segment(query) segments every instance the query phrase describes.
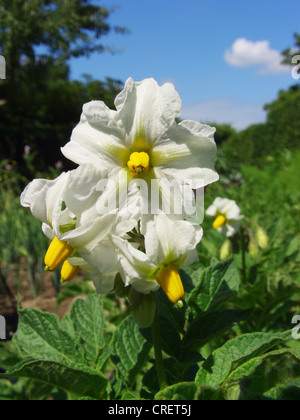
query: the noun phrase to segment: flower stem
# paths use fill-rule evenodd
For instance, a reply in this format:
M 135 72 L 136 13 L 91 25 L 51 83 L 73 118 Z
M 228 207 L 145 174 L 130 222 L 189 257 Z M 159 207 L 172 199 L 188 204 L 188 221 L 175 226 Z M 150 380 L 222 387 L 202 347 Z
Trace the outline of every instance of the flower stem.
M 155 353 L 156 367 L 159 384 L 161 390 L 165 388 L 167 385 L 167 381 L 164 367 L 163 363 L 162 350 L 161 348 L 160 333 L 158 317 L 158 312 L 156 309 L 156 312 L 152 326 L 152 333 L 154 349 Z
M 246 282 L 246 251 L 245 236 L 244 229 L 242 226 L 240 230 L 241 243 L 242 261 L 242 278 L 244 285 Z

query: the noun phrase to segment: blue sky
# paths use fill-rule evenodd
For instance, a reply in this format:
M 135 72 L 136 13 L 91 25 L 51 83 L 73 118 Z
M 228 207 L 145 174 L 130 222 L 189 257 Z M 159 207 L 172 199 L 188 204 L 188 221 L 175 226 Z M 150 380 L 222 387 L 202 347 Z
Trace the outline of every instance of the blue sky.
M 91 74 L 93 78 L 102 80 L 107 76 L 125 81 L 129 76 L 138 81 L 152 76 L 161 84 L 167 81 L 173 82 L 183 101 L 182 118 L 205 122 L 231 123 L 240 130 L 253 123 L 264 121 L 265 115 L 263 105 L 276 99 L 279 89 L 286 89 L 295 83 L 288 68 L 284 69 L 279 65 L 281 51 L 293 45 L 293 34 L 300 31 L 299 25 L 300 7 L 300 0 L 126 0 L 99 2 L 108 7 L 119 6 L 109 18 L 110 25 L 120 25 L 128 27 L 132 33 L 124 36 L 111 33 L 102 40 L 104 44 L 118 48 L 123 52 L 114 55 L 106 54 L 95 54 L 88 58 L 72 59 L 71 64 L 71 78 L 78 79 L 85 73 Z

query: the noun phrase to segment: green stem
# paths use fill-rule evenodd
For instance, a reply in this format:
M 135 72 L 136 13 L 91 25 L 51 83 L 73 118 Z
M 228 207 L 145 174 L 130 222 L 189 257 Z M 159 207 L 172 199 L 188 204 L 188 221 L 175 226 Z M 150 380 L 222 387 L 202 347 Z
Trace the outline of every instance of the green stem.
M 244 285 L 246 282 L 246 251 L 245 236 L 244 229 L 242 226 L 240 232 L 241 239 L 241 243 L 242 259 L 242 278 Z
M 160 333 L 158 317 L 158 313 L 156 309 L 156 312 L 154 320 L 152 326 L 152 333 L 155 355 L 157 374 L 160 387 L 161 390 L 165 388 L 167 385 L 167 381 L 164 367 L 163 363 L 162 350 L 161 348 Z

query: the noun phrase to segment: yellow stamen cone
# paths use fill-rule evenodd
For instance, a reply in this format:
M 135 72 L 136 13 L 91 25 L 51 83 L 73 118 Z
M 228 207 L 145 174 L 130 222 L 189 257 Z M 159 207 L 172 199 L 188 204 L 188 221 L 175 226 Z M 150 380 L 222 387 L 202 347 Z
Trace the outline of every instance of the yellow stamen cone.
M 157 277 L 157 281 L 169 299 L 173 303 L 182 302 L 185 297 L 185 293 L 183 285 L 178 271 L 175 266 L 169 266 L 169 267 L 162 269 Z
M 218 215 L 213 224 L 213 228 L 217 230 L 218 229 L 223 226 L 226 222 L 226 217 L 223 215 Z
M 68 260 L 66 260 L 63 265 L 61 272 L 61 282 L 68 282 L 72 280 L 78 274 L 81 269 L 80 267 L 71 265 Z
M 71 255 L 74 251 L 74 249 L 71 245 L 64 241 L 60 241 L 56 236 L 52 241 L 49 247 L 45 257 L 44 262 L 46 266 L 45 271 L 54 271 L 60 267 Z
M 131 154 L 130 159 L 127 164 L 127 165 L 133 176 L 141 175 L 147 173 L 149 169 L 150 165 L 150 159 L 149 155 L 145 152 L 135 152 Z

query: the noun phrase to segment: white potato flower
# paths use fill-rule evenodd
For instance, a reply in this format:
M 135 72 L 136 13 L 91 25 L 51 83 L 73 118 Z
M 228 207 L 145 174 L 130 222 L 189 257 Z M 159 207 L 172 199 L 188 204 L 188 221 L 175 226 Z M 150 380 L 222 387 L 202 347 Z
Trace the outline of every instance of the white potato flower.
M 106 170 L 107 178 L 112 182 L 108 185 L 101 199 L 110 200 L 116 193 L 127 189 L 129 183 L 138 185 L 140 180 L 144 180 L 149 184 L 154 180 L 175 180 L 183 186 L 187 183 L 194 188 L 202 181 L 201 186 L 207 185 L 218 180 L 218 175 L 213 167 L 216 155 L 216 145 L 214 139 L 215 128 L 192 121 L 184 121 L 177 124 L 176 119 L 180 116 L 181 108 L 181 100 L 173 85 L 169 83 L 159 86 L 154 79 L 146 79 L 141 82 L 135 82 L 129 77 L 123 90 L 115 99 L 116 110 L 111 110 L 101 101 L 93 101 L 84 105 L 80 122 L 73 131 L 70 142 L 62 148 L 62 153 L 69 159 L 79 165 L 88 165 L 97 170 Z M 99 178 L 94 176 L 94 185 L 98 184 Z M 129 207 L 129 213 L 134 210 Z
M 244 217 L 240 212 L 240 209 L 234 200 L 232 200 L 225 198 L 217 197 L 214 201 L 212 205 L 205 211 L 208 216 L 214 216 L 215 218 L 213 225 L 214 228 L 222 234 L 228 237 L 232 237 L 234 235 L 240 230 L 241 222 Z
M 21 204 L 25 207 L 29 207 L 33 215 L 42 222 L 43 233 L 52 241 L 45 258 L 45 264 L 50 271 L 56 270 L 68 259 L 72 266 L 78 266 L 90 272 L 93 278 L 97 279 L 97 284 L 105 292 L 110 286 L 110 279 L 117 275 L 116 266 L 118 259 L 116 251 L 109 239 L 112 233 L 121 237 L 134 228 L 137 221 L 126 214 L 119 212 L 113 212 L 101 215 L 97 212 L 96 205 L 97 201 L 101 195 L 96 189 L 94 183 L 91 182 L 93 171 L 85 165 L 74 170 L 61 174 L 56 180 L 37 179 L 31 182 L 25 189 L 21 196 Z M 97 176 L 101 176 L 101 172 L 97 172 Z M 105 286 L 109 282 L 109 286 Z
M 71 139 L 62 149 L 63 154 L 78 165 L 76 169 L 62 174 L 54 180 L 37 179 L 30 183 L 21 195 L 21 205 L 29 207 L 33 215 L 42 222 L 43 233 L 52 241 L 45 258 L 46 269 L 53 271 L 62 265 L 62 280 L 69 281 L 80 267 L 90 272 L 98 291 L 104 293 L 113 290 L 116 274 L 120 272 L 126 287 L 130 285 L 139 293 L 148 294 L 161 286 L 172 302 L 180 302 L 184 297 L 184 290 L 178 270 L 182 266 L 191 264 L 199 258 L 195 248 L 202 238 L 202 228 L 198 225 L 185 221 L 186 214 L 160 208 L 158 213 L 149 211 L 154 201 L 153 189 L 159 193 L 159 203 L 176 203 L 188 192 L 195 202 L 194 189 L 208 185 L 219 178 L 214 168 L 216 149 L 214 138 L 215 128 L 192 121 L 177 122 L 181 109 L 181 100 L 173 85 L 169 83 L 160 86 L 151 78 L 136 83 L 130 77 L 122 91 L 115 99 L 116 110 L 111 110 L 101 101 L 93 101 L 84 105 L 80 121 L 73 131 Z M 174 180 L 180 186 L 179 193 L 167 188 Z M 143 183 L 152 191 L 142 189 Z M 144 212 L 144 203 L 148 211 Z
M 200 241 L 202 237 L 203 232 L 201 227 L 186 221 L 179 220 L 171 218 L 163 214 L 156 216 L 146 224 L 142 248 L 141 250 L 138 243 L 131 243 L 127 240 L 115 236 L 111 236 L 113 241 L 118 250 L 119 256 L 120 273 L 126 286 L 131 285 L 138 293 L 147 294 L 156 290 L 160 287 L 164 290 L 170 300 L 174 303 L 184 299 L 184 289 L 182 285 L 178 271 L 181 267 L 188 266 L 198 260 L 198 254 L 195 248 Z

